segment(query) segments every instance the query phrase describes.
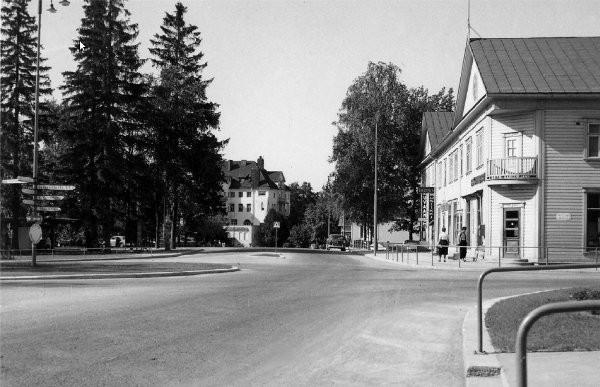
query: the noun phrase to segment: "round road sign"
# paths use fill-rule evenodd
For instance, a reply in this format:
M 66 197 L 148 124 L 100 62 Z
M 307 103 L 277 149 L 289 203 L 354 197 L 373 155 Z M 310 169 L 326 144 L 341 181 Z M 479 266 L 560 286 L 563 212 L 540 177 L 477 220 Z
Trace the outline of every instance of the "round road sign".
M 30 227 L 29 232 L 29 237 L 32 243 L 36 244 L 41 240 L 42 236 L 42 229 L 39 223 L 35 223 Z

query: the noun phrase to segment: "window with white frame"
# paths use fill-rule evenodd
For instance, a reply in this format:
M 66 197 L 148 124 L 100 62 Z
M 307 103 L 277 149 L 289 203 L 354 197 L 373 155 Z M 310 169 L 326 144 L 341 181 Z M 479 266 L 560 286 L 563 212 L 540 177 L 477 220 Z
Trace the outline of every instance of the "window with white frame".
M 520 157 L 522 152 L 521 150 L 522 146 L 522 138 L 520 133 L 506 133 L 504 136 L 504 157 L 509 158 Z
M 472 139 L 473 138 L 469 137 L 466 142 L 465 151 L 465 174 L 469 174 L 471 172 L 472 168 Z
M 587 129 L 587 157 L 592 158 L 600 158 L 600 121 L 592 121 L 588 122 Z
M 447 158 L 444 158 L 443 163 L 443 185 L 446 186 L 447 184 Z
M 454 153 L 454 181 L 458 180 L 459 176 L 459 154 L 458 150 L 455 150 Z
M 459 164 L 460 162 L 459 168 L 459 172 L 460 176 L 463 176 L 464 172 L 464 160 L 463 151 L 463 147 L 462 143 L 459 147 Z
M 481 129 L 476 133 L 475 146 L 475 159 L 477 168 L 478 168 L 483 165 L 484 160 L 483 159 L 483 132 Z
M 448 161 L 448 183 L 452 183 L 454 180 L 454 153 L 450 153 L 450 155 Z

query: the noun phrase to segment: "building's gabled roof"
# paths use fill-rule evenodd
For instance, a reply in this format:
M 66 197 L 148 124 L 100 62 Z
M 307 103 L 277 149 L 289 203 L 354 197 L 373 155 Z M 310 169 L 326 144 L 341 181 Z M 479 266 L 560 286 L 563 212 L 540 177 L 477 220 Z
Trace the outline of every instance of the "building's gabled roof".
M 600 93 L 600 37 L 541 37 L 539 38 L 513 38 L 471 39 L 469 44 L 475 61 L 478 67 L 486 90 L 489 94 L 524 93 Z
M 259 168 L 258 162 L 242 160 L 241 161 L 225 160 L 222 167 L 223 172 L 230 182 L 228 187 L 231 189 L 252 189 L 252 170 L 257 169 L 259 173 L 258 189 L 286 189 L 285 182 L 285 178 L 282 171 L 268 171 L 263 168 Z
M 432 112 L 424 112 L 422 120 L 421 143 L 420 147 L 422 155 L 425 156 L 425 143 L 428 134 L 431 150 L 432 152 L 440 145 L 443 140 L 451 131 L 453 123 L 454 112 L 438 111 Z

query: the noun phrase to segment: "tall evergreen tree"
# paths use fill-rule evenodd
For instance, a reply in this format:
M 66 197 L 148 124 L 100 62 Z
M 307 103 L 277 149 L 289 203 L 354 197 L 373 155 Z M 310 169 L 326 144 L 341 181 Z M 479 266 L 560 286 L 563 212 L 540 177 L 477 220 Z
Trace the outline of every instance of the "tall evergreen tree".
M 65 78 L 64 91 L 66 110 L 66 118 L 61 126 L 61 136 L 68 146 L 61 156 L 64 176 L 76 184 L 80 198 L 80 216 L 86 228 L 86 244 L 91 245 L 100 239 L 108 243 L 111 233 L 124 230 L 128 215 L 131 211 L 132 194 L 141 190 L 135 187 L 145 174 L 141 143 L 144 129 L 142 117 L 146 83 L 139 70 L 143 62 L 138 55 L 138 45 L 135 41 L 138 34 L 137 24 L 131 23 L 129 11 L 125 8 L 124 0 L 86 0 L 84 7 L 84 16 L 78 29 L 79 35 L 70 49 L 77 64 L 76 70 L 63 73 Z
M 1 10 L 1 33 L 2 37 L 0 45 L 0 82 L 1 102 L 0 125 L 1 129 L 0 138 L 0 178 L 14 178 L 20 175 L 31 175 L 32 171 L 33 147 L 33 129 L 36 71 L 37 39 L 37 26 L 35 18 L 28 13 L 29 0 L 4 0 Z M 21 205 L 20 185 L 2 186 L 3 199 L 7 201 L 7 205 L 3 205 L 3 217 L 13 218 L 13 226 L 24 224 L 24 209 Z M 47 72 L 50 68 L 40 65 L 40 91 L 41 96 L 51 94 L 50 82 Z M 46 60 L 40 57 L 40 64 Z M 41 104 L 40 111 L 44 108 Z
M 161 28 L 162 33 L 155 35 L 150 49 L 153 65 L 160 70 L 160 77 L 153 87 L 152 98 L 155 115 L 153 118 L 154 160 L 163 195 L 165 212 L 163 221 L 169 228 L 170 243 L 165 239 L 165 248 L 171 248 L 175 246 L 180 213 L 190 220 L 199 213 L 215 213 L 221 206 L 221 184 L 223 179 L 221 168 L 222 158 L 220 152 L 226 143 L 217 140 L 212 130 L 218 129 L 220 115 L 217 111 L 218 105 L 209 101 L 206 95 L 206 89 L 213 79 L 203 79 L 202 72 L 207 64 L 202 62 L 203 54 L 200 50 L 201 38 L 197 27 L 189 24 L 184 20 L 186 9 L 180 2 L 176 4 L 174 14 L 166 13 Z

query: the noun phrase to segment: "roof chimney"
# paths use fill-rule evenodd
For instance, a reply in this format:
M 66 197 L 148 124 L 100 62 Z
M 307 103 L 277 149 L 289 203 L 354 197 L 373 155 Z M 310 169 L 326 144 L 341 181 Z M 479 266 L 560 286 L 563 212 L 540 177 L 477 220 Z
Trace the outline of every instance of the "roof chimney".
M 259 156 L 258 160 L 257 161 L 257 162 L 259 169 L 264 169 L 264 160 L 262 156 Z
M 252 189 L 258 189 L 258 188 L 260 184 L 260 170 L 257 165 L 253 165 L 251 168 L 251 176 L 250 174 L 251 180 L 251 185 Z

